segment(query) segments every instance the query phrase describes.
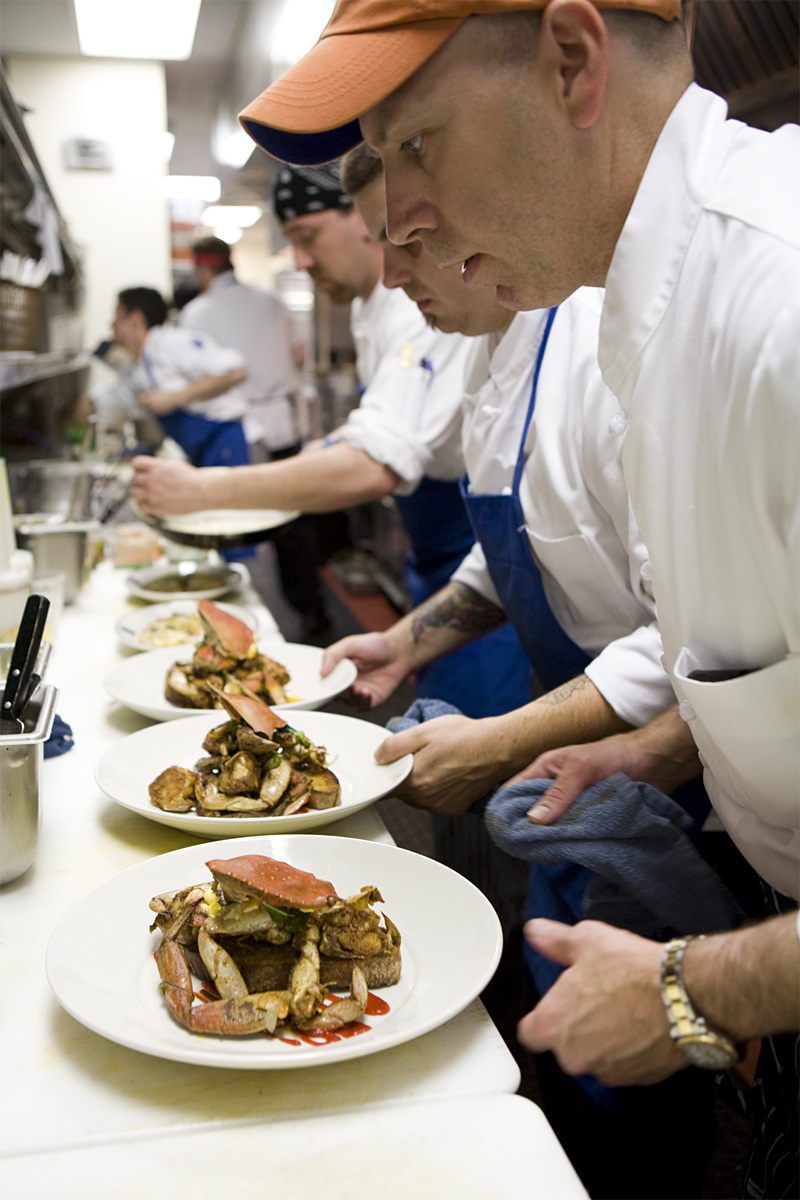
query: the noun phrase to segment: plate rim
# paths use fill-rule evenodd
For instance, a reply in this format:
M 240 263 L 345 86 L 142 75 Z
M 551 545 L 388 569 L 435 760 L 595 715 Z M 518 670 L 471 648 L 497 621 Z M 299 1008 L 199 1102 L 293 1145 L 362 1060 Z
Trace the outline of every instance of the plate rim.
M 165 649 L 170 647 L 155 647 L 143 645 L 126 635 L 123 626 L 133 618 L 149 618 L 148 623 L 153 620 L 152 614 L 154 610 L 160 607 L 167 607 L 174 604 L 197 604 L 197 599 L 193 600 L 191 596 L 181 594 L 173 599 L 151 604 L 143 608 L 129 610 L 118 618 L 114 627 L 120 641 L 130 648 L 145 652 L 156 649 Z M 260 621 L 257 614 L 243 604 L 233 604 L 222 601 L 219 606 L 225 610 L 235 609 L 239 612 L 244 613 L 255 623 L 251 627 L 257 635 L 260 628 Z M 190 647 L 192 642 L 178 644 L 177 649 L 181 646 Z
M 250 578 L 248 570 L 243 564 L 233 562 L 225 564 L 225 568 L 238 576 L 238 582 L 233 582 L 229 585 L 223 584 L 212 588 L 183 592 L 159 592 L 141 585 L 135 573 L 130 573 L 126 576 L 125 583 L 130 593 L 138 598 L 155 602 L 165 602 L 171 599 L 211 599 L 218 598 L 226 594 L 240 591 L 246 585 Z M 165 574 L 177 564 L 167 564 L 161 567 L 145 568 L 145 572 L 152 570 L 158 570 Z M 197 563 L 198 567 L 204 565 Z
M 493 936 L 491 948 L 470 983 L 468 991 L 418 1022 L 412 1032 L 396 1028 L 378 1039 L 352 1038 L 313 1049 L 324 1051 L 313 1058 L 309 1053 L 278 1055 L 267 1061 L 226 1055 L 225 1048 L 214 1056 L 205 1050 L 211 1039 L 202 1037 L 179 1046 L 158 1045 L 145 1047 L 122 1027 L 109 1031 L 102 1021 L 86 1019 L 85 1012 L 79 1014 L 80 1005 L 69 1003 L 53 978 L 55 956 L 62 951 L 58 941 L 84 905 L 90 905 L 92 898 L 125 878 L 145 873 L 155 865 L 185 859 L 188 863 L 196 856 L 210 851 L 214 857 L 222 857 L 222 847 L 229 846 L 228 856 L 240 853 L 259 853 L 246 839 L 238 838 L 183 847 L 133 864 L 98 884 L 73 903 L 61 917 L 51 933 L 45 952 L 45 973 L 50 987 L 58 1002 L 70 1016 L 92 1032 L 114 1043 L 146 1055 L 172 1061 L 221 1069 L 280 1070 L 322 1066 L 368 1056 L 415 1040 L 448 1022 L 476 999 L 494 975 L 499 964 L 504 942 L 501 922 L 489 899 L 467 878 L 434 859 L 396 845 L 353 838 L 332 838 L 328 835 L 279 834 L 275 836 L 282 845 L 288 841 L 299 845 L 335 841 L 340 848 L 347 845 L 365 847 L 377 858 L 398 856 L 427 864 L 424 868 L 457 880 L 464 894 L 475 898 Z M 399 913 L 394 913 L 400 925 L 405 923 Z M 413 867 L 406 873 L 413 878 Z M 275 840 L 264 836 L 263 842 Z
M 171 721 L 188 716 L 196 716 L 209 711 L 205 709 L 182 709 L 177 706 L 166 707 L 169 703 L 162 695 L 157 703 L 149 704 L 146 711 L 143 706 L 135 707 L 127 700 L 122 700 L 108 689 L 108 680 L 120 671 L 135 671 L 142 668 L 129 665 L 148 657 L 169 652 L 178 652 L 174 662 L 189 649 L 185 646 L 152 648 L 137 654 L 123 657 L 104 675 L 101 681 L 102 688 L 111 699 L 152 720 L 159 721 Z M 334 691 L 317 698 L 307 698 L 274 707 L 294 711 L 313 710 L 333 700 L 348 688 L 357 677 L 357 667 L 351 659 L 345 657 L 339 660 L 331 673 L 341 668 L 340 674 L 349 675 L 349 679 Z M 296 647 L 324 654 L 323 648 L 300 643 L 285 642 L 279 635 L 271 637 L 267 635 L 257 639 L 258 646 Z M 153 715 L 155 711 L 161 715 Z

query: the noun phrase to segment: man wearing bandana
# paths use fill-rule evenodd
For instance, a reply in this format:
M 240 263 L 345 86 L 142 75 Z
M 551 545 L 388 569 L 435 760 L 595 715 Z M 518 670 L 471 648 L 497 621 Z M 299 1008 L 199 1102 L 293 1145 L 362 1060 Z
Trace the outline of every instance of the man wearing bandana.
M 464 468 L 461 452 L 461 402 L 469 339 L 431 329 L 415 304 L 398 291 L 390 291 L 381 284 L 382 250 L 372 241 L 350 197 L 342 191 L 337 165 L 316 168 L 281 167 L 274 182 L 275 213 L 295 251 L 296 263 L 334 303 L 350 303 L 357 371 L 363 392 L 359 406 L 318 452 L 287 461 L 222 473 L 195 472 L 181 464 L 136 460 L 132 496 L 150 512 L 177 512 L 220 507 L 272 507 L 324 513 L 394 494 L 411 542 L 406 581 L 413 605 L 419 604 L 445 584 L 475 542 L 457 484 Z M 511 628 L 506 626 L 440 660 L 417 675 L 417 694 L 445 699 L 470 716 L 489 716 L 521 706 L 529 697 L 529 665 Z

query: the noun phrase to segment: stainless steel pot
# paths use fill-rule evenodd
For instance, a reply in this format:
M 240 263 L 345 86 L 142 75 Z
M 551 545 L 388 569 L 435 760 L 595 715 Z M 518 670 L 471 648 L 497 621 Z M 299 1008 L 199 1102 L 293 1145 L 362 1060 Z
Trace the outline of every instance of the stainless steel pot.
M 24 732 L 0 738 L 0 885 L 8 883 L 22 875 L 32 864 L 37 848 L 41 814 L 40 791 L 43 745 L 51 733 L 58 690 L 50 684 L 38 688 L 23 711 Z
M 32 551 L 35 565 L 34 576 L 63 572 L 65 579 L 64 599 L 66 604 L 74 601 L 84 583 L 88 569 L 88 539 L 90 532 L 100 529 L 99 522 L 94 520 L 65 521 L 58 514 L 38 513 L 14 518 L 18 547 Z

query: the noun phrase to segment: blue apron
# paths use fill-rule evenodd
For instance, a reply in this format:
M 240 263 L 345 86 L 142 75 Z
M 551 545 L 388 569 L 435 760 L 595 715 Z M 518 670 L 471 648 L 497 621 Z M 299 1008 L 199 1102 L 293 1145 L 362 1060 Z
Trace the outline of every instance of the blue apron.
M 249 451 L 241 421 L 217 421 L 180 409 L 169 414 L 161 415 L 157 418 L 166 436 L 171 437 L 183 450 L 194 467 L 247 465 L 250 461 Z M 141 359 L 152 388 L 159 388 L 148 356 L 143 353 Z
M 530 700 L 530 665 L 511 623 L 427 665 L 417 674 L 417 696 L 447 700 L 472 719 L 496 715 L 525 705 Z M 424 477 L 412 495 L 394 497 L 412 546 L 406 568 L 406 583 L 414 608 L 445 585 L 474 544 L 475 536 L 461 498 L 458 484 Z
M 556 312 L 555 308 L 549 311 L 537 356 L 530 399 L 520 442 L 511 494 L 470 495 L 466 478 L 460 487 L 476 538 L 483 548 L 489 573 L 499 598 L 542 685 L 550 690 L 584 672 L 592 658 L 569 638 L 553 615 L 545 594 L 539 567 L 531 552 L 520 496 L 520 486 L 525 464 L 525 446 L 534 411 L 540 371 Z M 531 866 L 526 910 L 528 916 L 543 916 L 572 925 L 583 918 L 583 895 L 593 874 L 586 869 L 570 863 Z M 525 945 L 525 957 L 540 997 L 550 988 L 564 968 L 538 954 Z M 688 803 L 679 790 L 674 796 L 694 817 L 698 834 L 710 806 L 703 790 L 687 784 Z M 593 1079 L 581 1076 L 579 1082 L 597 1102 L 606 1103 L 610 1093 Z
M 583 672 L 592 658 L 567 636 L 553 615 L 546 597 L 539 568 L 531 552 L 520 496 L 520 486 L 525 463 L 525 446 L 534 411 L 539 377 L 546 347 L 557 309 L 552 308 L 547 316 L 536 361 L 530 399 L 520 442 L 511 493 L 475 495 L 468 492 L 468 478 L 462 479 L 461 492 L 475 535 L 483 548 L 489 573 L 501 603 L 542 685 L 549 690 Z M 564 863 L 531 868 L 527 912 L 573 924 L 580 918 L 583 893 L 592 873 L 573 864 Z M 562 968 L 537 955 L 528 962 L 540 995 L 552 985 Z
M 173 439 L 183 449 L 193 466 L 199 467 L 247 465 L 250 460 L 246 438 L 241 421 L 220 422 L 183 410 L 157 417 L 165 434 Z

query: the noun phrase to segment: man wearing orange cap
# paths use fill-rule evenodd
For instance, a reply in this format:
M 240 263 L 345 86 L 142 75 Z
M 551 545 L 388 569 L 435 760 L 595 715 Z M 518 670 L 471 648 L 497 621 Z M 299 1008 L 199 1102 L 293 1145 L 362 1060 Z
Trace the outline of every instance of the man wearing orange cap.
M 539 773 L 565 772 L 533 819 L 553 819 L 581 787 L 618 769 L 662 785 L 702 765 L 714 806 L 736 843 L 764 879 L 767 921 L 751 929 L 665 947 L 597 925 L 532 924 L 531 943 L 569 968 L 521 1026 L 521 1037 L 534 1049 L 552 1048 L 566 1069 L 622 1084 L 662 1079 L 690 1061 L 718 1069 L 734 1065 L 739 1042 L 766 1038 L 756 1077 L 764 1095 L 746 1195 L 797 1195 L 797 1042 L 779 1037 L 800 1027 L 800 959 L 796 907 L 800 886 L 800 583 L 800 498 L 797 490 L 800 302 L 800 133 L 792 126 L 767 135 L 728 120 L 723 101 L 695 86 L 677 0 L 342 0 L 317 47 L 242 113 L 243 126 L 274 156 L 313 161 L 348 149 L 363 135 L 385 162 L 388 236 L 398 244 L 418 239 L 442 267 L 459 262 L 466 282 L 491 287 L 509 308 L 546 307 L 588 283 L 606 288 L 600 345 L 600 369 L 628 418 L 623 462 L 635 515 L 648 545 L 668 672 L 682 704 L 653 728 L 532 764 Z

